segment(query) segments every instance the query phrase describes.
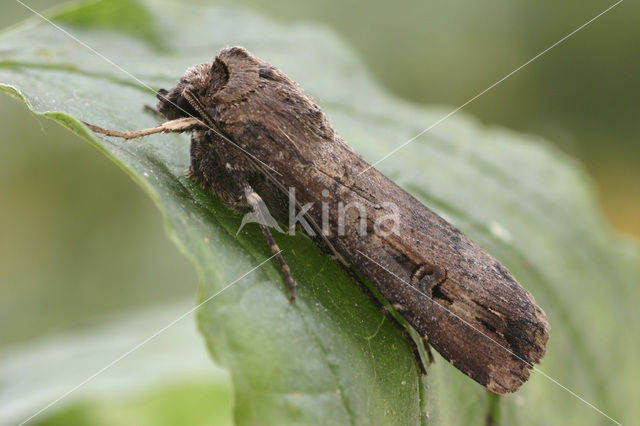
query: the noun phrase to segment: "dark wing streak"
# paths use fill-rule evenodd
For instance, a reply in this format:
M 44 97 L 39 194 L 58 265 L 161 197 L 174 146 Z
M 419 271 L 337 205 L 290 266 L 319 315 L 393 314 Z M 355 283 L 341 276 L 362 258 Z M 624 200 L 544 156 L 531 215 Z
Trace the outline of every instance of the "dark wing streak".
M 276 173 L 279 174 L 276 170 L 270 167 L 258 159 L 254 157 L 238 144 L 234 141 L 233 141 L 216 126 L 211 116 L 206 111 L 199 99 L 190 90 L 185 90 L 183 94 L 187 100 L 207 123 L 207 127 L 212 131 L 237 148 L 246 156 L 251 159 L 252 162 L 259 162 Z M 260 166 L 259 170 L 263 170 Z
M 333 245 L 323 233 L 319 225 L 315 221 L 314 219 L 307 214 L 304 215 L 304 216 L 312 226 L 317 234 L 320 236 L 323 241 L 340 262 L 347 267 L 350 267 L 350 265 L 342 255 L 337 251 Z M 284 186 L 276 179 L 269 173 L 257 164 L 252 160 L 250 159 L 254 164 L 266 177 L 277 187 L 282 191 L 282 193 L 288 196 L 288 192 Z M 302 206 L 295 199 L 296 207 L 300 210 L 302 210 Z

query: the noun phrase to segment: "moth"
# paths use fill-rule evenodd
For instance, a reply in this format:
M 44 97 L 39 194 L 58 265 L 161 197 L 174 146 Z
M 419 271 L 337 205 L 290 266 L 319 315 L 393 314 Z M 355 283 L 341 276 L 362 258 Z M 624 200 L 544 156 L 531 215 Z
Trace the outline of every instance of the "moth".
M 167 121 L 154 128 L 128 132 L 113 131 L 90 125 L 93 131 L 128 139 L 161 132 L 192 132 L 188 175 L 222 199 L 235 213 L 253 215 L 281 267 L 291 299 L 295 299 L 296 283 L 270 231 L 268 216 L 284 223 L 294 213 L 314 242 L 349 270 L 355 271 L 371 283 L 384 298 L 428 343 L 453 365 L 492 392 L 503 393 L 516 391 L 529 377 L 529 370 L 544 357 L 550 329 L 545 314 L 528 291 L 523 288 L 503 265 L 458 230 L 372 167 L 335 132 L 324 113 L 299 85 L 279 70 L 240 47 L 221 49 L 214 61 L 190 67 L 171 90 L 159 89 L 157 110 Z

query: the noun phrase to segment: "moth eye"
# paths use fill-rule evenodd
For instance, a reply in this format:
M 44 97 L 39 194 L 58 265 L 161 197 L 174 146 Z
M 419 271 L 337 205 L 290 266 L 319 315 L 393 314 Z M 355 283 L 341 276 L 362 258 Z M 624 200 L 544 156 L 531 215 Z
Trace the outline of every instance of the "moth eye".
M 195 109 L 183 95 L 180 95 L 177 100 L 176 104 L 181 113 L 187 115 L 195 117 L 199 116 L 198 115 Z

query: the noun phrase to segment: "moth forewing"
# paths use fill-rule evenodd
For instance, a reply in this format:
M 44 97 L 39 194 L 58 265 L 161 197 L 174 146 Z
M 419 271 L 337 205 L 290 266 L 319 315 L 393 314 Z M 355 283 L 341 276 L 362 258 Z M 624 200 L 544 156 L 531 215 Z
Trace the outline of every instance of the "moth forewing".
M 528 379 L 530 370 L 545 354 L 549 328 L 545 315 L 529 292 L 519 285 L 507 269 L 480 247 L 366 162 L 335 133 L 323 112 L 303 90 L 283 73 L 239 47 L 220 50 L 214 62 L 189 68 L 171 91 L 160 90 L 158 109 L 169 121 L 194 115 L 209 126 L 193 128 L 190 175 L 218 196 L 237 213 L 245 213 L 251 208 L 245 196 L 247 188 L 264 202 L 277 219 L 286 222 L 287 196 L 295 192 L 294 210 L 309 207 L 305 215 L 312 225 L 308 228 L 317 243 L 368 279 L 399 314 L 445 358 L 467 375 L 496 393 L 514 392 Z M 179 105 L 191 105 L 188 111 Z

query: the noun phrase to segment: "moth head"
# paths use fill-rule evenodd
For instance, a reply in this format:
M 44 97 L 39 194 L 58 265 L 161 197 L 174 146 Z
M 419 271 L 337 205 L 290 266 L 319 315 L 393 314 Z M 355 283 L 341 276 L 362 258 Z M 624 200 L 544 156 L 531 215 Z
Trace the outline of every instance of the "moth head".
M 189 95 L 201 96 L 205 94 L 210 82 L 212 63 L 206 63 L 190 67 L 171 90 L 159 89 L 156 96 L 159 101 L 157 107 L 159 112 L 170 120 L 189 116 L 201 118 L 196 106 L 193 102 Z
M 207 118 L 213 115 L 209 109 L 221 104 L 229 104 L 235 102 L 256 88 L 259 78 L 267 78 L 264 73 L 264 69 L 269 68 L 267 63 L 254 57 L 242 47 L 230 47 L 220 51 L 213 62 L 201 64 L 189 68 L 171 90 L 160 89 L 157 94 L 159 111 L 169 120 L 190 116 L 202 119 L 207 123 Z

